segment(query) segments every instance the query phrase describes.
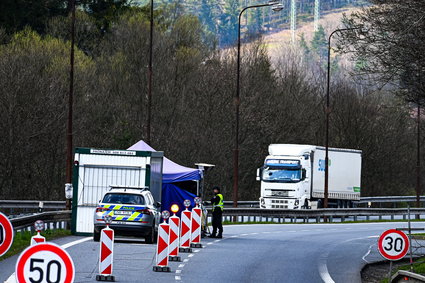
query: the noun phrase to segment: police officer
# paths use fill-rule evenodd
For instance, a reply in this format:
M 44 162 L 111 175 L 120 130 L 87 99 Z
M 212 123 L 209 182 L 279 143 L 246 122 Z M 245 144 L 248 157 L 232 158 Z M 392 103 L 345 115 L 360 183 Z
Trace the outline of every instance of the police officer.
M 222 214 L 224 207 L 223 199 L 223 195 L 220 193 L 220 189 L 218 186 L 214 186 L 216 187 L 213 187 L 214 196 L 211 200 L 212 208 L 213 206 L 212 221 L 213 230 L 210 237 L 213 238 L 222 238 L 223 229 L 222 222 Z M 216 235 L 217 231 L 218 229 L 218 235 L 217 233 Z

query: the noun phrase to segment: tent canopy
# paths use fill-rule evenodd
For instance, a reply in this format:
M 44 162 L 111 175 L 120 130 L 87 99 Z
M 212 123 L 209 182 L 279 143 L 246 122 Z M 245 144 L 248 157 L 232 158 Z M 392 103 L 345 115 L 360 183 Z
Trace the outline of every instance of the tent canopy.
M 163 163 L 163 183 L 169 184 L 170 183 L 201 180 L 202 178 L 202 171 L 198 169 L 189 168 L 189 167 L 182 166 L 176 163 L 165 157 L 164 156 Z M 142 140 L 141 140 L 127 149 L 129 150 L 152 151 L 157 151 L 154 149 Z

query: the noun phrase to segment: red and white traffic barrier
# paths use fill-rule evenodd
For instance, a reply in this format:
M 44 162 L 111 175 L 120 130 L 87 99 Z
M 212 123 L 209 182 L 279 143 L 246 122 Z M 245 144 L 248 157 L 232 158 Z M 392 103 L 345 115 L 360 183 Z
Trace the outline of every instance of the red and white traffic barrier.
M 169 260 L 172 261 L 181 261 L 181 259 L 179 255 L 179 238 L 180 222 L 180 218 L 178 217 L 174 214 L 169 220 L 170 229 L 169 238 Z
M 107 227 L 101 230 L 100 243 L 100 247 L 99 270 L 99 275 L 95 276 L 97 281 L 115 281 L 115 277 L 112 275 L 113 265 L 113 257 L 114 235 L 114 230 L 110 229 L 108 224 Z
M 171 272 L 169 265 L 168 267 L 169 253 L 169 243 L 170 225 L 165 221 L 169 216 L 169 211 L 163 211 L 162 215 L 164 222 L 159 225 L 158 230 L 157 250 L 156 253 L 156 264 L 153 268 L 153 271 L 158 272 Z
M 202 210 L 197 206 L 192 209 L 191 233 L 191 247 L 194 248 L 202 248 L 201 241 L 201 222 Z
M 181 223 L 180 244 L 180 252 L 192 252 L 190 245 L 191 243 L 191 221 L 192 215 L 191 211 L 188 210 L 188 207 L 185 208 L 187 209 L 183 211 L 181 215 Z
M 45 237 L 41 236 L 38 230 L 37 233 L 37 234 L 32 237 L 31 236 L 31 241 L 30 245 L 32 246 L 39 243 L 43 243 L 47 241 L 46 240 Z

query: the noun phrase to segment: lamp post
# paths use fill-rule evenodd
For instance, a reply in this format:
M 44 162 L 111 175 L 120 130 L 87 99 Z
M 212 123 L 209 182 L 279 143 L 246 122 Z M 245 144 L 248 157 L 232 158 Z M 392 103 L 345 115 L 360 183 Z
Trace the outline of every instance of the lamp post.
M 361 29 L 358 27 L 354 28 L 349 28 L 337 29 L 332 32 L 329 36 L 328 41 L 327 75 L 327 80 L 326 103 L 326 122 L 325 129 L 326 127 L 325 134 L 325 172 L 324 193 L 324 208 L 328 208 L 328 196 L 329 174 L 329 127 L 330 105 L 330 63 L 331 41 L 332 36 L 338 32 Z
M 65 188 L 70 187 L 72 180 L 72 162 L 73 140 L 73 105 L 74 83 L 74 55 L 75 33 L 75 0 L 70 0 L 71 20 L 71 25 L 70 29 L 71 33 L 70 63 L 70 77 L 69 84 L 68 107 L 67 123 L 66 146 L 66 183 Z M 69 210 L 71 209 L 71 201 L 68 197 L 66 200 L 66 209 Z
M 148 75 L 148 85 L 147 106 L 147 115 L 146 136 L 146 141 L 149 145 L 151 142 L 151 119 L 152 97 L 152 72 L 153 50 L 153 8 L 154 10 L 153 0 L 151 0 L 150 3 L 150 29 L 149 50 L 149 54 Z
M 239 14 L 238 21 L 238 36 L 237 59 L 237 71 L 236 90 L 236 94 L 234 98 L 235 112 L 235 140 L 233 156 L 233 193 L 233 206 L 237 208 L 238 196 L 238 188 L 239 156 L 239 116 L 240 94 L 240 60 L 241 38 L 241 22 L 242 14 L 247 10 L 253 8 L 257 8 L 269 6 L 272 7 L 273 11 L 280 11 L 283 9 L 283 5 L 277 1 L 269 1 L 268 3 L 248 6 L 242 9 Z

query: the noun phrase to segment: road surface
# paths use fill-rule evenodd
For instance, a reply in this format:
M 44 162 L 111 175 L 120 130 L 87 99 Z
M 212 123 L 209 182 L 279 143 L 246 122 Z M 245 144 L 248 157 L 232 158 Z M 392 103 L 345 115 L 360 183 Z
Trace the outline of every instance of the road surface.
M 275 224 L 235 225 L 225 226 L 224 239 L 203 239 L 204 249 L 194 249 L 193 254 L 181 254 L 183 262 L 170 262 L 172 273 L 153 273 L 155 246 L 144 244 L 143 240 L 125 239 L 117 240 L 114 247 L 114 265 L 113 274 L 118 282 L 262 282 L 361 282 L 360 271 L 367 262 L 373 262 L 383 260 L 375 248 L 379 234 L 390 228 L 406 227 L 406 223 L 364 223 L 360 224 Z M 64 245 L 74 261 L 76 269 L 76 282 L 95 282 L 98 266 L 99 243 L 93 242 L 91 238 L 72 236 L 56 240 L 57 244 Z M 17 255 L 0 262 L 0 282 L 7 281 L 12 282 Z M 412 227 L 425 228 L 425 223 L 415 222 Z

